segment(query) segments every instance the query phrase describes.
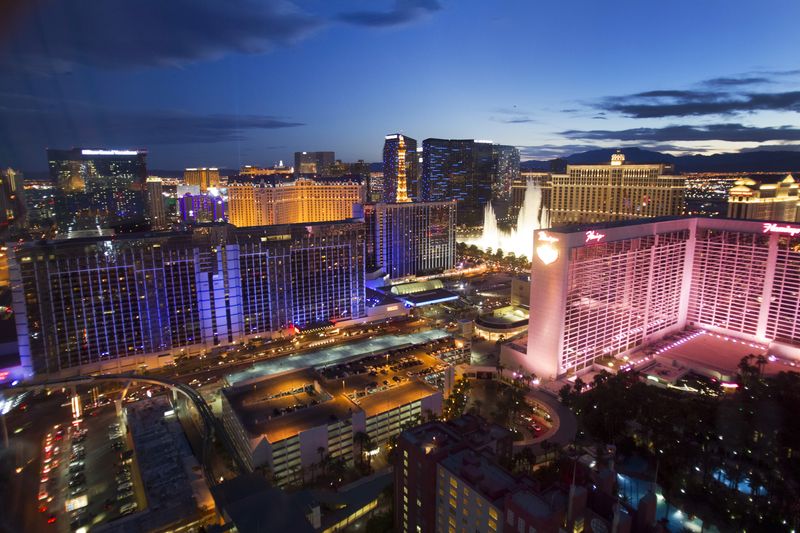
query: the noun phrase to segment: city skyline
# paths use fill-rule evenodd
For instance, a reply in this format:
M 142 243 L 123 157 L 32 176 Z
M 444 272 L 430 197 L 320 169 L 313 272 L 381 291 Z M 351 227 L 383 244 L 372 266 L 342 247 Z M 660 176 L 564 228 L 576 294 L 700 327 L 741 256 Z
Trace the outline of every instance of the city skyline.
M 754 11 L 747 3 L 672 4 L 667 27 L 659 31 L 652 24 L 664 18 L 656 7 L 629 2 L 614 9 L 582 1 L 566 6 L 534 6 L 523 2 L 481 3 L 426 0 L 396 1 L 369 5 L 352 1 L 346 4 L 271 2 L 228 5 L 125 5 L 88 8 L 72 1 L 31 5 L 4 14 L 11 23 L 0 50 L 0 90 L 5 104 L 0 112 L 1 164 L 38 172 L 46 167 L 45 148 L 112 146 L 150 149 L 151 168 L 224 167 L 290 161 L 294 151 L 332 150 L 343 160 L 379 161 L 383 135 L 398 132 L 417 138 L 483 138 L 519 147 L 522 159 L 544 159 L 596 147 L 638 146 L 673 153 L 785 148 L 797 150 L 800 71 L 792 55 L 791 22 L 800 12 L 798 5 L 780 0 Z M 391 78 L 399 56 L 414 76 Z M 75 37 L 91 29 L 98 37 L 86 42 Z M 147 24 L 147 36 L 135 29 Z

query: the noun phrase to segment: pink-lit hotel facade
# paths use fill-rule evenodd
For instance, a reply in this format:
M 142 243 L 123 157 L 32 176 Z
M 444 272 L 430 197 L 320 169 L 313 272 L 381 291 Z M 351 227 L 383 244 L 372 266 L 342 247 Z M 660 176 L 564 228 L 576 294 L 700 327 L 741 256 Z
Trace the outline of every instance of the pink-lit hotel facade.
M 587 369 L 599 360 L 627 355 L 666 336 L 692 326 L 769 346 L 769 353 L 800 361 L 800 224 L 722 219 L 677 217 L 536 231 L 535 254 L 532 265 L 531 302 L 528 337 L 504 345 L 501 358 L 506 368 L 521 368 L 547 380 Z

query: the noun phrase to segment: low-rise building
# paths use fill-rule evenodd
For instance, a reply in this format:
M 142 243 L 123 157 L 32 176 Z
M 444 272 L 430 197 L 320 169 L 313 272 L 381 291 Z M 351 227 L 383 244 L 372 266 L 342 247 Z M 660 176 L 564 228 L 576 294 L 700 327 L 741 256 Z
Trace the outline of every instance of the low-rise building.
M 223 422 L 239 450 L 253 468 L 267 466 L 279 486 L 302 480 L 325 461 L 340 460 L 350 464 L 361 454 L 377 454 L 382 446 L 410 424 L 419 423 L 424 417 L 441 414 L 442 392 L 426 382 L 424 370 L 447 365 L 432 357 L 401 357 L 382 354 L 371 356 L 355 365 L 351 362 L 318 371 L 307 368 L 255 381 L 249 381 L 222 390 Z
M 509 459 L 511 452 L 511 434 L 507 429 L 488 423 L 473 414 L 448 422 L 434 421 L 410 429 L 400 434 L 395 460 L 395 531 L 406 533 L 434 532 L 439 533 L 467 532 L 488 533 L 558 533 L 570 531 L 629 533 L 636 516 L 645 526 L 637 530 L 652 533 L 656 532 L 654 513 L 636 511 L 632 506 L 614 505 L 615 499 L 611 492 L 612 484 L 602 485 L 596 480 L 613 478 L 613 471 L 603 466 L 593 473 L 577 463 L 568 466 L 581 472 L 580 481 L 568 484 L 557 482 L 545 488 L 526 476 L 515 476 L 501 465 Z M 591 489 L 593 501 L 600 514 L 593 509 L 588 486 L 590 479 L 594 484 Z

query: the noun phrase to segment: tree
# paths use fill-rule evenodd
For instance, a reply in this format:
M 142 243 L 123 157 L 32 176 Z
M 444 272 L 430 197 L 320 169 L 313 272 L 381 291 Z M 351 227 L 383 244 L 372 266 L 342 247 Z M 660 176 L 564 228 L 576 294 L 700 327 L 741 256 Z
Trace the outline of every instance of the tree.
M 358 462 L 362 467 L 364 464 L 364 458 L 368 450 L 371 449 L 369 445 L 371 443 L 371 439 L 368 434 L 362 431 L 357 431 L 354 436 L 354 444 L 356 444 L 358 448 Z
M 523 465 L 525 466 L 524 471 L 529 472 L 531 471 L 536 462 L 536 457 L 533 451 L 530 447 L 526 446 L 519 451 L 514 457 L 514 462 L 516 467 L 518 468 Z
M 560 388 L 558 394 L 559 394 L 559 398 L 562 403 L 567 406 L 571 405 L 572 395 L 572 387 L 568 384 L 566 384 Z
M 585 387 L 585 382 L 579 377 L 575 379 L 574 385 L 574 389 L 577 394 L 580 394 L 581 392 Z

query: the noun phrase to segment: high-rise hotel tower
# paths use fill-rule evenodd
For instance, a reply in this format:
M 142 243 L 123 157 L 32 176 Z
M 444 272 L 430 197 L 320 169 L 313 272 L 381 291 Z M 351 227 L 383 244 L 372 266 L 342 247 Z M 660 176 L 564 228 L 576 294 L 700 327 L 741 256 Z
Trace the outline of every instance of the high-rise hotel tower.
M 551 178 L 550 221 L 552 226 L 579 223 L 589 223 L 681 215 L 684 208 L 685 179 L 674 174 L 674 167 L 670 164 L 631 164 L 626 162 L 623 153 L 612 154 L 611 163 L 588 165 L 567 165 L 566 174 L 553 174 Z
M 531 277 L 531 307 L 527 345 L 524 340 L 514 341 L 503 352 L 509 356 L 504 363 L 549 378 L 588 368 L 601 358 L 620 357 L 690 326 L 768 346 L 769 353 L 800 360 L 800 225 L 784 223 L 707 218 L 667 218 L 570 227 L 536 231 Z
M 225 224 L 202 226 L 186 232 L 145 233 L 20 243 L 9 250 L 9 268 L 20 355 L 25 373 L 59 375 L 162 366 L 176 356 L 240 342 L 250 335 L 265 335 L 321 323 L 365 317 L 364 274 L 364 224 L 353 220 L 333 223 L 237 228 Z

